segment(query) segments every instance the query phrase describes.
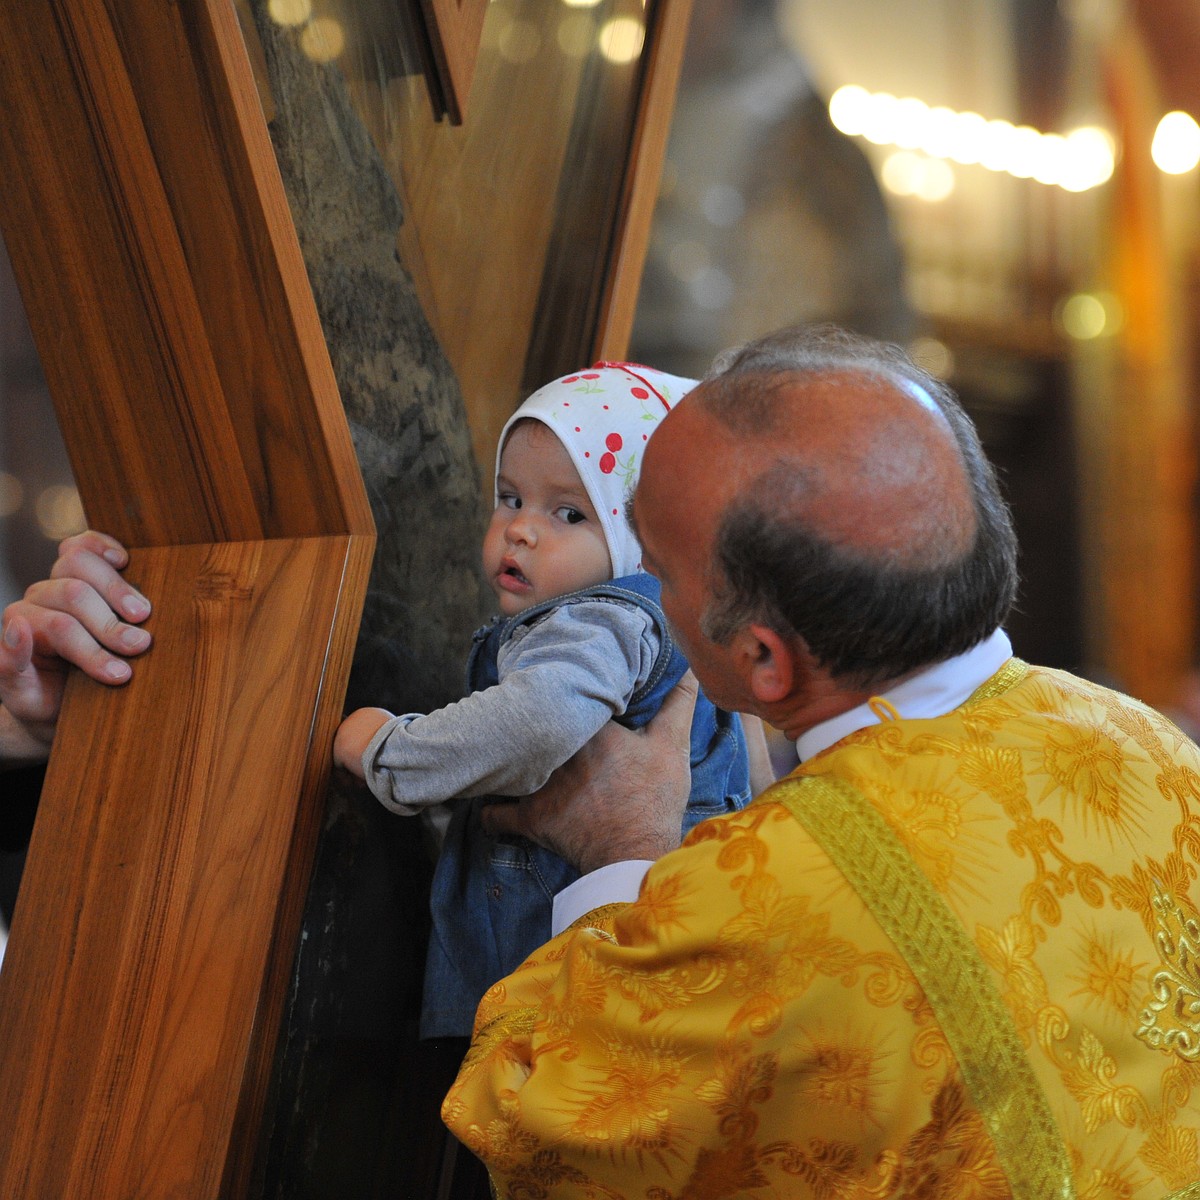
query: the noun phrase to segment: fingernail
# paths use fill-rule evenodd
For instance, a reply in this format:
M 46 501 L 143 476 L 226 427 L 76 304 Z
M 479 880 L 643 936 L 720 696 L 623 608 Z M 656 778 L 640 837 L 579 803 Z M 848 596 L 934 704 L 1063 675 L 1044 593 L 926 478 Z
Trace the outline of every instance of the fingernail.
M 119 567 L 123 565 L 125 561 L 125 555 L 114 548 L 106 548 L 102 553 L 103 558 L 112 565 Z
M 123 647 L 129 650 L 140 650 L 150 643 L 150 634 L 145 630 L 134 628 L 126 628 L 121 633 L 118 639 Z
M 17 631 L 13 622 L 7 622 L 3 628 L 3 639 L 5 644 L 11 648 L 16 648 L 19 643 L 19 637 Z
M 136 592 L 122 597 L 119 603 L 120 609 L 125 616 L 134 620 L 140 620 L 149 614 L 151 607 L 149 601 Z
M 119 660 L 112 660 L 104 666 L 103 671 L 104 676 L 114 682 L 122 682 L 130 678 L 132 672 L 129 664 Z

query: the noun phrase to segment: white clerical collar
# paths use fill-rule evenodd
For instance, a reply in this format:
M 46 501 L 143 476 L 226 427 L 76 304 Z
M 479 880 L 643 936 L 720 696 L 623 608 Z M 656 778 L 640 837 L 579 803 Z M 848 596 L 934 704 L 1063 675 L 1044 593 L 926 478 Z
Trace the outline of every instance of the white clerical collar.
M 871 701 L 882 699 L 902 718 L 915 719 L 943 716 L 963 703 L 1012 656 L 1011 643 L 1003 630 L 997 629 L 991 636 L 964 653 L 939 663 L 910 677 Z M 799 760 L 804 762 L 854 732 L 880 722 L 880 717 L 869 701 L 817 725 L 802 734 L 796 743 Z

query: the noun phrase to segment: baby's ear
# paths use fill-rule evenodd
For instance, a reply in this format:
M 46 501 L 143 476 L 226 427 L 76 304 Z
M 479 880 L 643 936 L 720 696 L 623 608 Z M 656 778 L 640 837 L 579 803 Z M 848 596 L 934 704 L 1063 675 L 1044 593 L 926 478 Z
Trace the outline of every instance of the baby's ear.
M 757 702 L 764 705 L 778 704 L 789 696 L 792 690 L 795 676 L 793 649 L 790 642 L 766 625 L 752 624 L 743 628 L 736 636 L 743 654 L 749 690 Z

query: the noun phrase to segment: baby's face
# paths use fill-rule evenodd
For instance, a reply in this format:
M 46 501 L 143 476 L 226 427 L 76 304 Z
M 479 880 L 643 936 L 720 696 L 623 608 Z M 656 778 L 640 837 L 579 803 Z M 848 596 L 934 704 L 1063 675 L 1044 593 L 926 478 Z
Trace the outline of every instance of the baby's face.
M 611 567 L 605 536 L 593 506 L 565 448 L 548 427 L 528 419 L 514 426 L 502 451 L 498 481 L 498 501 L 483 543 L 483 566 L 489 582 L 498 597 L 501 613 L 512 616 L 539 602 L 611 579 Z

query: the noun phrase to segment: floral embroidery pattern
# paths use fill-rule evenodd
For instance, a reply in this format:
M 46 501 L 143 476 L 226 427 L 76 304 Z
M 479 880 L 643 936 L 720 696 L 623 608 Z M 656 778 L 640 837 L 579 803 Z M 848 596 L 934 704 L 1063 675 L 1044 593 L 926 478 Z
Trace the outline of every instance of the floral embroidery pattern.
M 1044 754 L 1044 768 L 1051 781 L 1047 786 L 1046 795 L 1055 789 L 1061 788 L 1089 813 L 1097 817 L 1102 824 L 1119 824 L 1123 818 L 1120 774 L 1125 758 L 1114 741 L 1096 729 L 1063 726 L 1049 733 Z
M 1023 1032 L 1032 1031 L 1037 1015 L 1047 1003 L 1047 991 L 1045 981 L 1036 965 L 1035 956 L 1037 941 L 1033 924 L 1025 916 L 1017 915 L 1010 918 L 1000 933 L 981 925 L 976 931 L 976 943 L 984 960 L 999 976 L 1002 982 L 1002 992 L 1018 1029 Z
M 1160 888 L 1155 891 L 1153 906 L 1158 922 L 1156 941 L 1163 967 L 1152 979 L 1152 995 L 1146 1004 L 1137 1036 L 1149 1045 L 1177 1056 L 1188 1063 L 1200 1062 L 1200 918 L 1185 913 L 1180 903 L 1169 893 Z
M 454 1132 L 489 1163 L 499 1196 L 525 1200 L 685 1200 L 774 1197 L 831 1200 L 1007 1200 L 1013 1193 L 934 1012 L 910 968 L 827 859 L 769 793 L 742 813 L 704 823 L 648 875 L 640 902 L 591 915 L 484 997 L 476 1042 L 443 1110 Z M 1079 1200 L 1155 1200 L 1200 1181 L 1200 919 L 1194 907 L 1200 864 L 1200 756 L 1163 717 L 1070 676 L 1017 664 L 952 715 L 922 722 L 893 721 L 852 736 L 804 765 L 800 773 L 847 781 L 871 801 L 967 930 L 1009 1013 L 1068 1149 Z
M 1081 984 L 1073 994 L 1084 996 L 1087 1002 L 1107 1005 L 1124 1020 L 1131 1017 L 1136 1006 L 1135 981 L 1142 976 L 1146 963 L 1133 961 L 1133 952 L 1129 947 L 1117 948 L 1113 936 L 1093 933 L 1081 935 L 1075 952 L 1079 963 L 1078 971 L 1071 976 Z

